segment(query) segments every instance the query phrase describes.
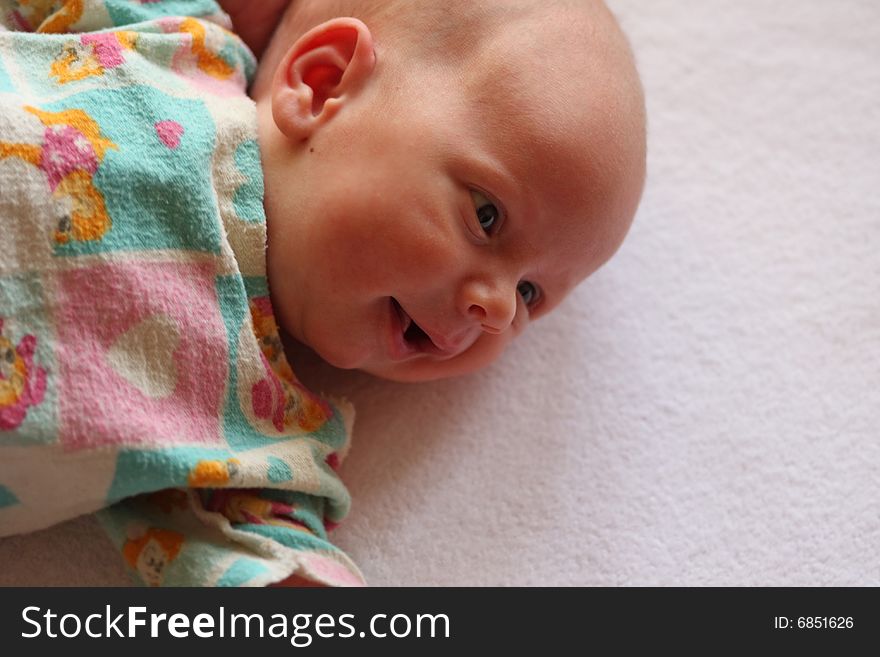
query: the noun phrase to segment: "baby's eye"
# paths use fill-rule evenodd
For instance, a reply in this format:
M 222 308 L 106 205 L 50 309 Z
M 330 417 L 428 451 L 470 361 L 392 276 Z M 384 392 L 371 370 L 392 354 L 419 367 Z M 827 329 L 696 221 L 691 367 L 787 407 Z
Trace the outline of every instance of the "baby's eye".
M 540 295 L 538 288 L 533 284 L 527 281 L 522 281 L 517 285 L 517 290 L 526 305 L 530 307 L 537 301 Z
M 475 205 L 477 218 L 481 227 L 486 233 L 490 233 L 497 228 L 497 224 L 501 217 L 501 213 L 497 206 L 485 196 L 476 190 L 472 190 L 471 195 Z

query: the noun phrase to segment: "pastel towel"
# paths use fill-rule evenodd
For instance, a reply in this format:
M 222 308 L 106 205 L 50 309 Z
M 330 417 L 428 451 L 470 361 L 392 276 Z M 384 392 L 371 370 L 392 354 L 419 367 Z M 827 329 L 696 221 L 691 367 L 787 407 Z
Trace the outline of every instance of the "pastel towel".
M 27 532 L 103 508 L 101 519 L 131 572 L 148 585 L 263 585 L 295 574 L 327 584 L 362 584 L 358 568 L 327 540 L 327 531 L 346 515 L 351 499 L 335 472 L 347 450 L 353 411 L 310 394 L 295 378 L 282 349 L 266 283 L 262 172 L 256 138 L 255 108 L 244 92 L 255 62 L 214 2 L 137 3 L 109 0 L 102 2 L 2 3 L 0 41 L 0 347 L 0 535 Z M 165 13 L 190 8 L 192 17 Z

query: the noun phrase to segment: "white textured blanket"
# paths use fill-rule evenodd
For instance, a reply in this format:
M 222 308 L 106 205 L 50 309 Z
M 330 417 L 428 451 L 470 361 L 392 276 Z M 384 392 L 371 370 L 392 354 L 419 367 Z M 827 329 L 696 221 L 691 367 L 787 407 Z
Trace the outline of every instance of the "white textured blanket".
M 350 396 L 358 408 L 354 447 L 343 470 L 354 500 L 353 513 L 334 536 L 374 585 L 880 585 L 880 70 L 880 5 L 874 0 L 651 0 L 611 0 L 636 49 L 650 101 L 650 180 L 638 219 L 620 254 L 555 314 L 533 326 L 499 365 L 466 379 L 411 387 L 316 370 L 305 383 Z M 0 540 L 0 584 L 127 584 L 119 558 L 87 517 L 37 534 Z

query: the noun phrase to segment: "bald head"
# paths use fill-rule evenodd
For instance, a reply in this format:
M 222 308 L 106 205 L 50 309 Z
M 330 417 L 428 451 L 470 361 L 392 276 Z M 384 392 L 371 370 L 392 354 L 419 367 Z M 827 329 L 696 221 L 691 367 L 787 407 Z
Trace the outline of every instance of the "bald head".
M 531 51 L 540 65 L 540 52 L 550 44 L 564 45 L 574 56 L 572 62 L 595 71 L 604 68 L 607 78 L 620 93 L 629 95 L 636 121 L 644 125 L 644 104 L 641 87 L 630 47 L 612 14 L 601 0 L 406 0 L 295 0 L 291 4 L 264 55 L 253 91 L 255 97 L 266 90 L 276 67 L 289 47 L 308 30 L 325 21 L 342 16 L 356 17 L 369 26 L 382 60 L 382 66 L 388 74 L 398 77 L 405 75 L 404 66 L 418 65 L 450 68 L 467 71 L 479 62 L 479 56 L 501 35 L 513 33 L 520 41 L 518 49 Z
M 598 250 L 590 261 L 604 264 L 616 251 L 629 229 L 642 193 L 645 173 L 646 135 L 644 99 L 630 47 L 610 12 L 600 3 L 560 0 L 553 11 L 536 10 L 531 2 L 513 3 L 525 7 L 517 15 L 492 28 L 491 36 L 481 39 L 459 74 L 464 97 L 470 99 L 471 111 L 491 118 L 483 108 L 501 104 L 506 108 L 495 115 L 497 124 L 489 128 L 503 134 L 516 124 L 518 133 L 507 138 L 508 149 L 526 151 L 529 157 L 546 163 L 560 185 L 555 196 L 579 194 L 578 207 L 589 208 L 595 199 L 616 199 L 600 213 L 609 219 L 595 229 L 603 235 L 585 247 Z M 583 216 L 593 216 L 597 213 L 585 210 Z M 526 90 L 539 91 L 527 97 Z

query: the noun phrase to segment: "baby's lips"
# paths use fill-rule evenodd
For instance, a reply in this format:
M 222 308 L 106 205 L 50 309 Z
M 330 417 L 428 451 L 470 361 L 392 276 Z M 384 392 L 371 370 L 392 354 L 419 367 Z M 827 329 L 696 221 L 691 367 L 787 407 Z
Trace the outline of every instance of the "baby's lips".
M 445 333 L 426 328 L 422 324 L 418 324 L 429 338 L 438 351 L 447 356 L 452 357 L 461 353 L 471 346 L 476 339 L 474 332 L 470 330 L 465 330 L 458 333 Z
M 419 349 L 438 356 L 453 357 L 462 352 L 472 344 L 476 338 L 473 330 L 469 329 L 462 330 L 457 333 L 441 331 L 428 327 L 417 319 L 409 315 L 397 299 L 392 297 L 395 308 L 401 321 L 401 329 L 404 334 L 414 323 L 429 340 L 419 340 Z

